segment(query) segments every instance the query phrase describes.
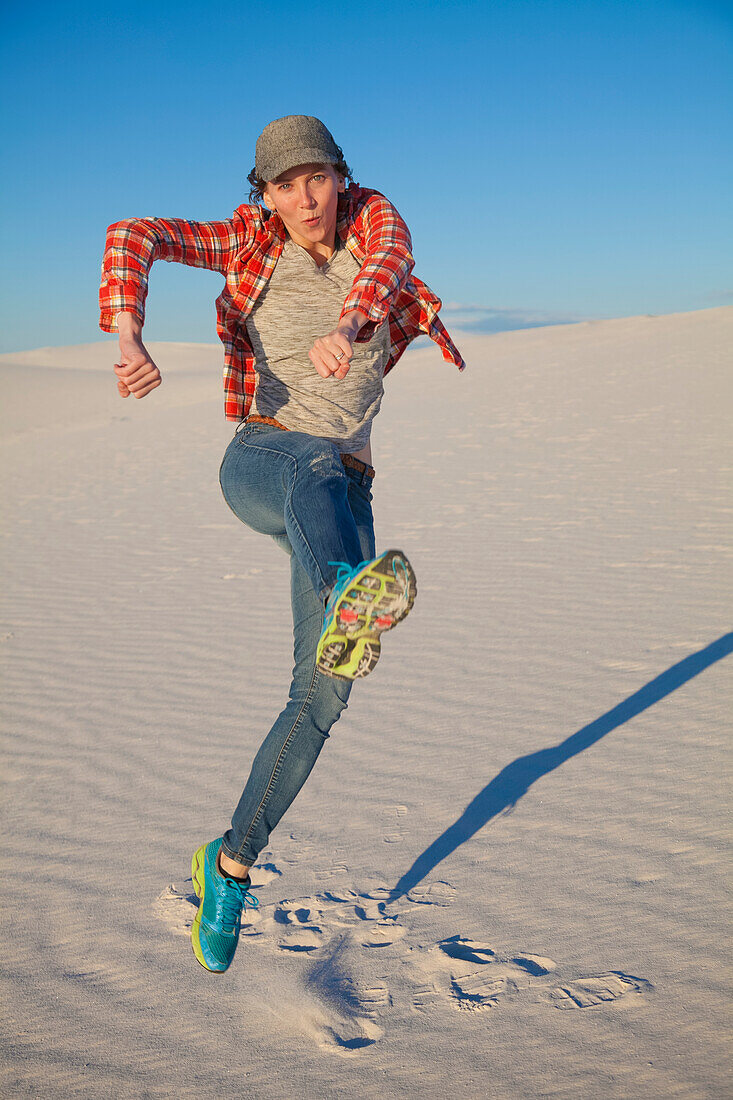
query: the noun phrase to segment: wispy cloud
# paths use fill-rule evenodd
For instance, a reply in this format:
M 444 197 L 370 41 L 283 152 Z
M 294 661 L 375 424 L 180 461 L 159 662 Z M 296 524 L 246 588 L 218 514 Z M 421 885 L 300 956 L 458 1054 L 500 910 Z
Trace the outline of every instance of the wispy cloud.
M 444 304 L 440 315 L 445 324 L 470 332 L 490 333 L 560 324 L 565 324 L 594 319 L 586 315 L 575 313 L 559 313 L 548 311 L 525 309 L 495 309 L 483 306 L 450 302 Z
M 721 304 L 733 301 L 733 289 L 718 289 L 710 292 L 702 296 L 700 300 L 706 302 L 714 304 Z

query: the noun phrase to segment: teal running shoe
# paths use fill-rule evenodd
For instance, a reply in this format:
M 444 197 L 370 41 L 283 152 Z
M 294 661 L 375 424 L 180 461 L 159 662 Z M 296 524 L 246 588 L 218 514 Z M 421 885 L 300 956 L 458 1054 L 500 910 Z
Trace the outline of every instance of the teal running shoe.
M 249 876 L 243 883 L 225 876 L 217 869 L 217 859 L 222 839 L 221 837 L 201 847 L 195 852 L 192 862 L 192 877 L 195 893 L 201 901 L 193 924 L 191 936 L 194 954 L 201 965 L 211 972 L 223 972 L 229 967 L 236 950 L 240 931 L 242 910 L 249 906 L 256 909 L 260 901 L 246 888 L 251 884 Z
M 381 645 L 379 636 L 383 631 L 391 629 L 406 617 L 414 603 L 416 592 L 415 574 L 407 558 L 401 551 L 392 549 L 369 561 L 363 561 L 354 567 L 342 562 L 329 562 L 338 566 L 337 579 L 326 605 L 322 632 L 317 649 L 317 668 L 329 676 L 350 680 L 363 677 L 373 670 L 380 655 Z

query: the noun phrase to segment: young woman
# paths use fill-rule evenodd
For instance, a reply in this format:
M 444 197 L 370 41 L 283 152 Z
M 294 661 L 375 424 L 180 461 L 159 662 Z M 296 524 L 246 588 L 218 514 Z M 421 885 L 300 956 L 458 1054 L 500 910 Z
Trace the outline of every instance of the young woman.
M 196 959 L 210 971 L 224 971 L 237 947 L 242 907 L 257 904 L 247 872 L 305 781 L 332 727 L 346 706 L 353 680 L 369 673 L 379 657 L 381 636 L 409 613 L 417 592 L 413 570 L 403 552 L 393 549 L 376 555 L 372 514 L 370 429 L 381 403 L 384 377 L 413 338 L 425 332 L 441 347 L 444 357 L 463 369 L 464 362 L 438 318 L 440 300 L 414 276 L 409 230 L 393 206 L 380 193 L 354 185 L 342 152 L 323 123 L 311 116 L 293 115 L 271 122 L 257 140 L 249 204 L 240 205 L 229 220 L 208 222 L 153 218 L 123 220 L 108 227 L 100 293 L 102 330 L 119 332 L 120 357 L 115 369 L 120 396 L 142 398 L 162 382 L 142 342 L 147 276 L 153 260 L 160 259 L 217 270 L 227 282 L 217 302 L 218 332 L 225 346 L 225 414 L 240 423 L 223 459 L 219 482 L 230 509 L 249 527 L 272 537 L 290 557 L 295 664 L 288 702 L 259 749 L 229 830 L 194 853 L 191 875 L 200 904 L 191 934 Z

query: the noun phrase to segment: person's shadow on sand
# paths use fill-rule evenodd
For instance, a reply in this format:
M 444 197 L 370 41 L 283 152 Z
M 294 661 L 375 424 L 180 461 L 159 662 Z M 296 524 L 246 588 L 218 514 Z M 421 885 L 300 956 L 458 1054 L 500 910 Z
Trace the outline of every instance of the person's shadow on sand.
M 497 815 L 513 807 L 536 781 L 560 766 L 571 757 L 585 750 L 611 731 L 651 706 L 701 672 L 733 651 L 733 633 L 728 633 L 700 651 L 689 656 L 665 671 L 619 704 L 557 745 L 516 759 L 508 765 L 485 786 L 466 808 L 456 821 L 429 845 L 391 890 L 388 902 L 393 902 L 410 891 L 442 861 Z

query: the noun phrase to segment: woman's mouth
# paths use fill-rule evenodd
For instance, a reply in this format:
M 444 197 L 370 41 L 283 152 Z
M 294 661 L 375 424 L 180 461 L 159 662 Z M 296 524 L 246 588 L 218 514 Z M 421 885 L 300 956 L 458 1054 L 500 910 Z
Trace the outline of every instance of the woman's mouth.
M 320 216 L 308 219 L 305 219 L 303 223 L 304 224 L 310 227 L 317 225 L 320 220 Z

